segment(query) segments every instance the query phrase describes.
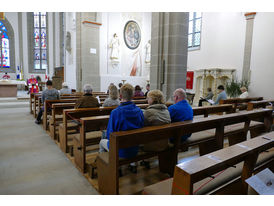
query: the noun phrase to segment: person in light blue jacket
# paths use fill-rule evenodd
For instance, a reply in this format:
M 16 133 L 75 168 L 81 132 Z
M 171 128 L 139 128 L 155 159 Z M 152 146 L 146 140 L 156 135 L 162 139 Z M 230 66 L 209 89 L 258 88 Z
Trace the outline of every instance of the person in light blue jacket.
M 218 91 L 218 95 L 216 100 L 214 104 L 215 105 L 219 104 L 220 100 L 226 100 L 227 98 L 226 91 L 225 93 L 224 86 L 222 85 L 220 85 L 217 87 Z

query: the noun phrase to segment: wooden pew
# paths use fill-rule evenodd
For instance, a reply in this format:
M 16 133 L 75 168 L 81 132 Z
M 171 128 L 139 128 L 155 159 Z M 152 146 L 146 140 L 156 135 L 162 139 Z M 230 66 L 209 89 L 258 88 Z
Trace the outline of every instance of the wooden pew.
M 77 132 L 77 126 L 76 128 L 74 123 L 69 128 L 68 123 L 73 120 L 77 120 L 78 121 L 83 117 L 88 117 L 102 115 L 109 115 L 113 109 L 114 109 L 118 106 L 113 106 L 115 107 L 110 107 L 90 108 L 71 109 L 67 109 L 63 110 L 63 121 L 59 128 L 60 145 L 61 149 L 64 153 L 70 152 L 71 155 L 73 155 L 72 145 L 70 144 L 69 146 L 68 141 L 68 136 L 69 130 L 73 130 L 75 132 L 70 132 L 70 134 L 79 133 L 79 129 Z M 148 105 L 149 104 L 138 104 L 136 105 L 142 109 L 145 109 Z M 172 105 L 172 103 L 166 103 L 167 107 L 168 106 Z M 84 131 L 87 132 L 89 131 Z
M 33 110 L 33 114 L 35 119 L 37 117 L 37 113 L 40 111 L 36 111 L 39 109 L 37 109 L 38 103 L 38 98 L 42 95 L 40 93 L 36 93 L 35 95 L 34 93 L 34 97 Z
M 62 115 L 64 109 L 71 109 L 75 107 L 75 103 L 74 102 L 72 103 L 60 103 L 52 104 L 51 117 L 49 122 L 49 126 L 50 134 L 51 138 L 58 141 L 59 143 L 59 136 L 57 131 L 59 124 L 62 119 L 63 118 L 57 118 L 57 115 Z
M 194 159 L 176 166 L 174 173 L 174 177 L 144 188 L 143 194 L 153 195 L 174 194 L 179 194 L 183 195 L 188 194 L 226 194 L 230 195 L 234 194 L 247 194 L 247 185 L 244 181 L 254 173 L 258 172 L 263 169 L 269 167 L 274 171 L 274 152 L 273 148 L 274 144 L 274 132 L 263 135 L 240 143 Z
M 76 163 L 79 169 L 84 173 L 89 165 L 90 164 L 85 161 L 85 156 L 86 154 L 85 149 L 79 151 L 75 148 L 82 147 L 80 148 L 85 148 L 85 146 L 81 144 L 87 140 L 85 140 L 87 132 L 95 131 L 100 129 L 99 126 L 93 127 L 94 122 L 96 125 L 99 117 L 100 121 L 101 120 L 99 116 L 95 114 L 93 115 L 87 113 L 86 114 L 84 109 L 82 112 L 85 113 L 85 116 L 89 118 L 84 118 L 83 119 L 84 115 L 78 115 L 80 114 L 75 110 L 63 110 L 65 111 L 63 115 L 64 119 L 63 118 L 64 125 L 68 124 L 65 122 L 68 120 L 68 116 L 72 117 L 75 113 L 76 114 L 78 119 L 82 116 L 81 120 L 83 121 L 87 120 L 86 127 L 81 130 L 84 134 L 81 134 L 80 137 L 74 138 L 74 142 L 73 145 L 77 147 L 73 147 L 73 153 L 75 157 Z M 216 106 L 201 107 L 193 108 L 193 111 L 194 115 L 204 115 L 206 118 L 209 114 L 219 112 L 227 112 L 229 113 L 233 110 L 232 105 L 214 105 Z M 71 151 L 68 146 L 68 144 L 67 131 L 62 131 L 64 135 L 60 135 L 60 145 L 62 145 L 62 150 L 65 152 Z M 104 116 L 110 114 L 111 110 L 115 108 L 110 108 L 109 113 L 105 112 L 100 115 L 104 115 L 102 122 L 100 126 L 102 128 L 106 128 L 109 116 Z M 139 105 L 138 105 L 141 109 L 145 109 L 149 105 L 147 104 L 143 104 Z M 170 103 L 166 103 L 167 106 L 173 105 Z M 65 128 L 66 127 L 61 128 L 64 130 Z M 96 117 L 91 117 L 91 116 L 95 116 Z M 71 129 L 75 129 L 74 127 Z M 185 145 L 182 147 L 186 147 Z M 102 124 L 105 123 L 104 125 Z
M 274 101 L 274 100 L 264 100 L 260 101 L 251 101 L 247 103 L 247 109 L 248 111 L 259 108 L 266 108 L 266 106 L 268 106 L 273 105 Z
M 30 99 L 29 97 L 30 105 L 30 113 L 33 114 L 34 108 L 34 98 L 35 94 L 40 94 L 38 93 L 30 93 Z
M 45 100 L 44 106 L 43 119 L 43 126 L 44 130 L 48 130 L 48 114 L 52 107 L 52 104 L 57 103 L 75 103 L 78 99 L 76 98 L 74 99 L 68 99 L 52 100 Z
M 250 97 L 246 98 L 233 98 L 224 100 L 220 100 L 220 103 L 218 104 L 233 104 L 235 108 L 235 109 L 246 110 L 247 108 L 247 102 L 254 101 L 258 101 L 263 100 L 263 97 Z
M 173 175 L 173 170 L 177 160 L 177 155 L 181 136 L 188 134 L 215 128 L 216 129 L 215 136 L 215 142 L 211 142 L 217 150 L 223 148 L 224 132 L 224 126 L 241 122 L 245 122 L 247 126 L 251 120 L 262 116 L 265 120 L 268 132 L 270 128 L 268 123 L 273 120 L 271 114 L 273 110 L 262 110 L 260 111 L 251 111 L 243 113 L 238 113 L 206 118 L 202 118 L 192 121 L 179 122 L 160 126 L 147 127 L 139 129 L 119 132 L 115 132 L 110 135 L 110 153 L 103 153 L 99 154 L 97 159 L 99 191 L 104 194 L 119 194 L 119 183 L 118 172 L 119 166 L 158 155 L 159 161 L 159 167 L 161 172 L 165 172 Z M 171 151 L 145 153 L 129 159 L 119 159 L 118 154 L 119 149 L 135 146 L 152 142 L 156 140 L 172 138 L 171 137 L 175 138 L 174 146 Z M 84 129 L 90 125 L 94 126 L 98 119 L 92 118 L 81 118 L 81 136 L 85 134 Z M 103 122 L 107 120 L 107 117 L 100 117 L 100 121 Z M 76 148 L 84 149 L 84 147 L 77 147 Z M 88 123 L 92 121 L 92 125 Z M 81 144 L 85 144 L 85 142 L 81 142 Z M 133 136 L 139 138 L 132 138 Z

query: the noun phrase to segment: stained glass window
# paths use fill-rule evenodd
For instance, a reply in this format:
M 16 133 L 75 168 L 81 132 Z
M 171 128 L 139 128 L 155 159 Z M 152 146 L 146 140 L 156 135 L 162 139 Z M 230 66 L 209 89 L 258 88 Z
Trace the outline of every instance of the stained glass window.
M 202 17 L 202 13 L 200 12 L 189 12 L 189 23 L 188 40 L 188 48 L 196 48 L 200 46 L 201 38 L 201 29 Z
M 33 15 L 34 25 L 33 36 L 34 46 L 33 51 L 34 65 L 34 69 L 47 69 L 48 64 L 47 63 L 47 16 L 46 12 L 34 12 Z
M 4 24 L 0 21 L 0 54 L 0 68 L 10 68 L 10 53 L 9 38 L 7 32 L 7 30 Z

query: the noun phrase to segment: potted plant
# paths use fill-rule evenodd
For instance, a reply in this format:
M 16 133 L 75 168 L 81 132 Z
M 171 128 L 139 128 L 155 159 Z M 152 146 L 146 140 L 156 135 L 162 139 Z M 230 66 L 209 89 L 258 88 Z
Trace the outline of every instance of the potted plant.
M 247 81 L 241 80 L 243 81 L 239 81 L 232 79 L 232 81 L 226 83 L 226 91 L 227 95 L 233 98 L 238 97 L 241 93 L 241 92 L 240 88 L 244 86 L 248 89 L 248 87 L 250 83 Z

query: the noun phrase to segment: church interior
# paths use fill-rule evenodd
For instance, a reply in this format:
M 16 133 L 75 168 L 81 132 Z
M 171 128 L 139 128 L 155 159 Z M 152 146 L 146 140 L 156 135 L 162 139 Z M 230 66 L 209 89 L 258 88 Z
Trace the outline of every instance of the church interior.
M 274 94 L 271 88 L 274 87 L 274 61 L 273 54 L 274 12 L 68 12 L 41 12 L 0 12 L 0 162 L 0 195 L 267 195 L 274 195 L 274 151 L 273 114 Z

